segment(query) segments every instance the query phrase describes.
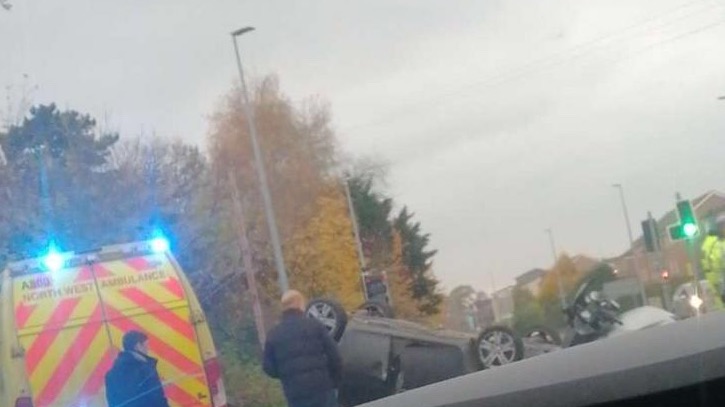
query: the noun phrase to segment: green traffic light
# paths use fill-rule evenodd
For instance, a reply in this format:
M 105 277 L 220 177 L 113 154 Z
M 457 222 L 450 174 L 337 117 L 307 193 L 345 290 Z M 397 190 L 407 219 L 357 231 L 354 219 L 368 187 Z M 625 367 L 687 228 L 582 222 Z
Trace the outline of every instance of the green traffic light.
M 699 233 L 699 228 L 696 214 L 690 201 L 688 200 L 681 200 L 677 202 L 677 210 L 678 222 L 670 225 L 667 229 L 671 240 L 674 241 L 686 239 L 694 239 Z
M 684 234 L 687 238 L 691 238 L 697 234 L 698 230 L 698 228 L 696 224 L 691 223 L 687 223 L 682 226 L 682 229 L 684 233 Z

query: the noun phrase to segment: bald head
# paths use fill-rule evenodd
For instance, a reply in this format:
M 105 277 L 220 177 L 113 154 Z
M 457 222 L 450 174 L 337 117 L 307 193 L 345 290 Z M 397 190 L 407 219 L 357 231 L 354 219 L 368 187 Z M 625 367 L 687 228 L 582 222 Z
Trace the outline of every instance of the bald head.
M 299 291 L 295 290 L 289 290 L 284 293 L 281 299 L 282 311 L 293 310 L 297 310 L 304 311 L 305 305 L 305 299 L 303 295 Z

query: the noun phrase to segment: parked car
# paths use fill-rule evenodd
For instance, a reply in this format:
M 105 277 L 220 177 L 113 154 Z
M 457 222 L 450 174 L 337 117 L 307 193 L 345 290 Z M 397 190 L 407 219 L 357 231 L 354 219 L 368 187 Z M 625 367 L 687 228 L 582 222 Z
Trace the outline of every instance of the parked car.
M 695 293 L 695 285 L 693 281 L 679 285 L 675 290 L 673 295 L 672 312 L 679 318 L 688 318 L 696 315 L 696 309 L 693 307 L 692 300 Z M 698 311 L 701 313 L 706 313 L 717 308 L 716 294 L 711 288 L 707 280 L 701 280 L 699 284 L 699 288 L 698 296 L 702 301 Z
M 514 362 L 526 356 L 524 342 L 508 328 L 503 326 L 491 326 L 477 335 L 445 330 L 433 329 L 417 323 L 392 318 L 388 315 L 371 315 L 368 311 L 370 304 L 366 304 L 360 312 L 350 315 L 335 301 L 318 299 L 310 302 L 307 308 L 307 315 L 321 321 L 338 342 L 344 361 L 343 382 L 340 391 L 340 401 L 343 406 L 352 406 L 468 373 Z M 550 345 L 543 345 L 531 350 L 531 354 L 540 353 Z

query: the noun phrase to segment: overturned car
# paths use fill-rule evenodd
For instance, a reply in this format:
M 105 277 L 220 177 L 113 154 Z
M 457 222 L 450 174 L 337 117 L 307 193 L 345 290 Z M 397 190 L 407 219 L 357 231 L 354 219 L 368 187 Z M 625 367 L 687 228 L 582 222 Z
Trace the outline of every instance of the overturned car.
M 420 324 L 393 318 L 388 309 L 367 303 L 359 312 L 349 316 L 339 304 L 330 300 L 316 299 L 308 304 L 307 315 L 322 322 L 339 345 L 344 361 L 343 382 L 340 389 L 340 401 L 343 406 L 352 406 L 475 371 L 507 364 L 527 357 L 557 349 L 556 345 L 543 342 L 528 346 L 529 340 L 523 341 L 505 326 L 492 326 L 476 335 L 444 330 L 432 329 Z

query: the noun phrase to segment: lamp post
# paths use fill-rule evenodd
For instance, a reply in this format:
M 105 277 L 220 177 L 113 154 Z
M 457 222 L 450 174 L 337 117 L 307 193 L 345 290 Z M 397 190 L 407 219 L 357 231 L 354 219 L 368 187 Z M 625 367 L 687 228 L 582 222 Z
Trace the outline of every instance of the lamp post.
M 552 228 L 548 228 L 544 231 L 548 234 L 554 262 L 554 268 L 556 276 L 558 292 L 562 308 L 563 310 L 566 306 L 566 302 L 560 270 L 556 266 L 558 260 L 558 256 L 556 247 Z
M 266 172 L 259 145 L 253 110 L 250 103 L 237 41 L 237 37 L 254 30 L 254 27 L 243 27 L 231 33 L 241 85 L 241 104 L 247 119 L 247 123 L 251 141 L 256 168 L 259 180 L 260 189 L 263 200 L 264 210 L 269 233 L 274 255 L 275 264 L 278 275 L 278 282 L 280 289 L 284 294 L 289 288 L 288 276 L 286 272 L 282 250 L 274 211 L 268 184 Z
M 627 208 L 623 187 L 621 183 L 616 183 L 611 186 L 618 189 L 619 193 L 624 217 L 626 225 L 628 238 L 630 246 L 630 250 L 632 251 L 632 261 L 634 270 L 634 274 L 639 283 L 640 293 L 643 305 L 647 305 L 647 299 L 644 287 L 644 283 L 639 274 L 637 256 L 634 245 L 634 240 Z

